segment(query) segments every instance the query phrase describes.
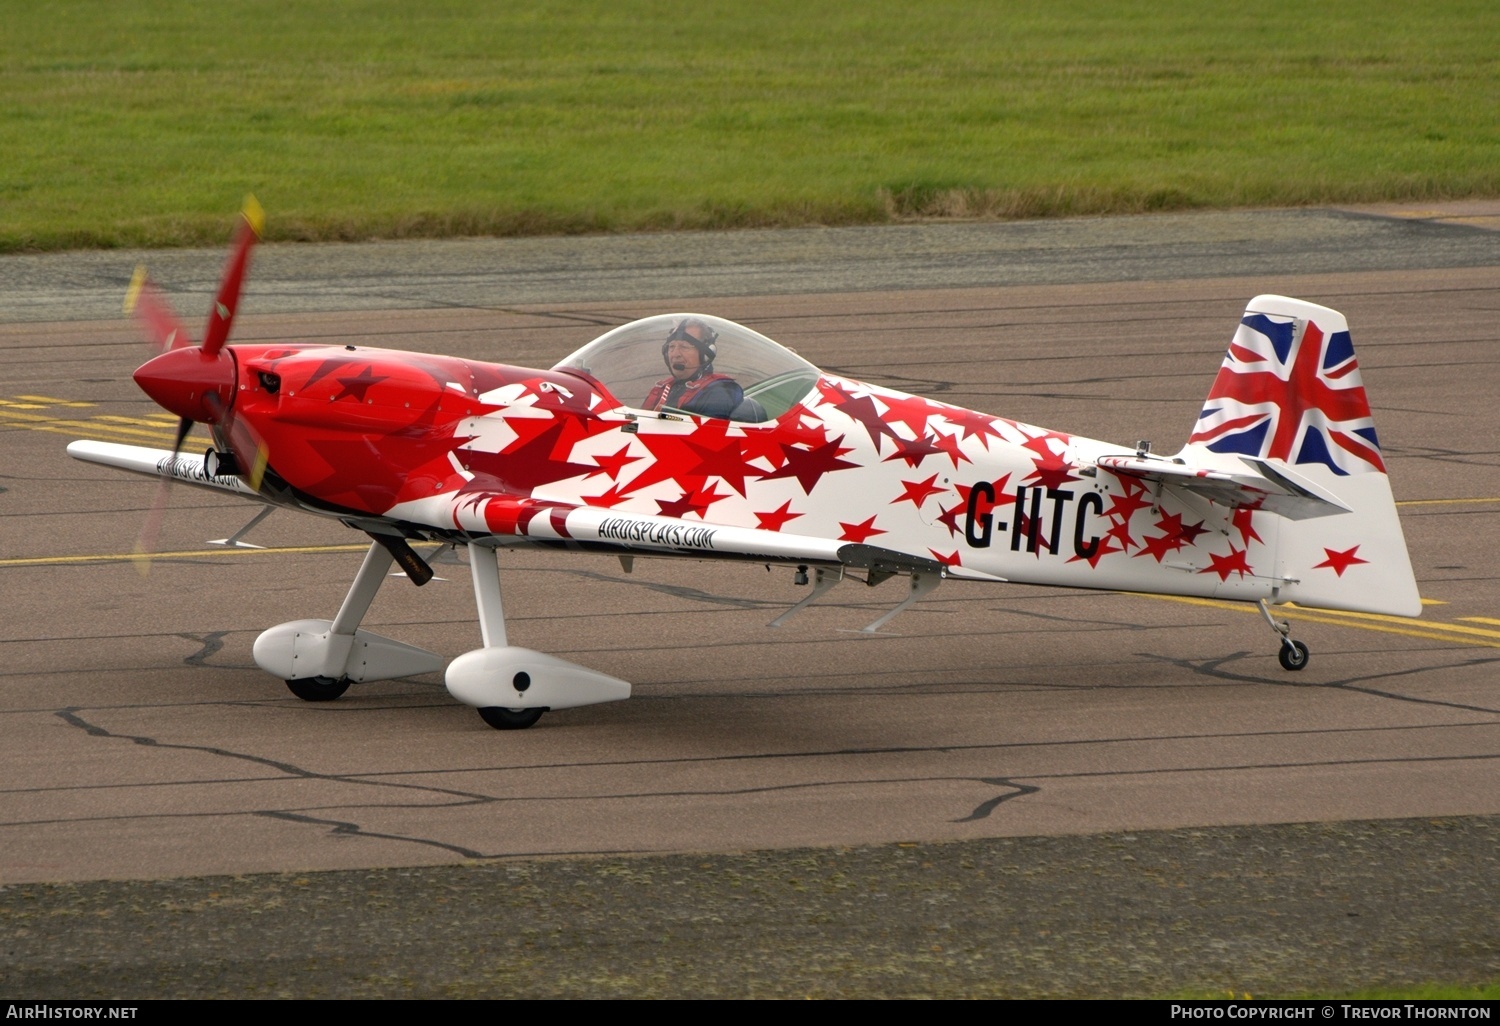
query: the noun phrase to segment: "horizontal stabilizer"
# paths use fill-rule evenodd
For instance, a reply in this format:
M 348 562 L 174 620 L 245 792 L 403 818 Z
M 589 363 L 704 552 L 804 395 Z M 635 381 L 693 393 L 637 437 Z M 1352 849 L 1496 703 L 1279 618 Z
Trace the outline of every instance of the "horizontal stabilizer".
M 1101 456 L 1095 465 L 1112 473 L 1154 482 L 1200 495 L 1218 504 L 1233 508 L 1246 507 L 1271 511 L 1294 521 L 1351 512 L 1335 495 L 1282 464 L 1253 457 L 1238 457 L 1242 467 L 1193 465 L 1184 460 L 1135 455 Z

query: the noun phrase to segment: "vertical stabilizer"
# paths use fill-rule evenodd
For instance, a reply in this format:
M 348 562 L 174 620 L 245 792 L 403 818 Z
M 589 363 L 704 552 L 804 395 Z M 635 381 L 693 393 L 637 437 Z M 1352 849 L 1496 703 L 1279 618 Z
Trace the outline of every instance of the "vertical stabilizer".
M 1277 534 L 1276 575 L 1283 580 L 1273 601 L 1358 611 L 1414 616 L 1420 612 L 1420 600 L 1345 318 L 1335 310 L 1284 297 L 1264 294 L 1250 301 L 1186 448 L 1243 458 L 1248 466 L 1263 460 L 1271 473 L 1282 467 L 1337 497 L 1351 512 L 1281 522 Z

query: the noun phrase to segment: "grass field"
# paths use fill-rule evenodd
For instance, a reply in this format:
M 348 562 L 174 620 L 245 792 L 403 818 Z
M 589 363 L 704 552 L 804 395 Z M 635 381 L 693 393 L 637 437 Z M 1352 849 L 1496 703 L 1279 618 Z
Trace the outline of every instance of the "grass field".
M 0 2 L 0 250 L 221 242 L 243 193 L 255 192 L 270 211 L 269 237 L 312 239 L 868 222 L 917 216 L 1039 216 L 1186 208 L 1500 195 L 1500 7 L 1491 0 L 1437 0 L 1421 6 L 1354 0 L 1211 0 L 865 3 L 515 2 L 346 0 Z

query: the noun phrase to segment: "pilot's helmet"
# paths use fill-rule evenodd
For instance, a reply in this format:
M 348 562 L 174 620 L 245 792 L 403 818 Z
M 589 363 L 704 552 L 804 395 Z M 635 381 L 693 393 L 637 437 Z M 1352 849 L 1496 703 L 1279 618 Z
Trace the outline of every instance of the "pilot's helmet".
M 676 325 L 663 343 L 661 351 L 663 359 L 670 366 L 668 355 L 668 348 L 673 341 L 682 340 L 688 341 L 698 350 L 703 368 L 707 369 L 715 360 L 717 353 L 716 341 L 717 333 L 702 320 L 695 317 L 685 318 Z

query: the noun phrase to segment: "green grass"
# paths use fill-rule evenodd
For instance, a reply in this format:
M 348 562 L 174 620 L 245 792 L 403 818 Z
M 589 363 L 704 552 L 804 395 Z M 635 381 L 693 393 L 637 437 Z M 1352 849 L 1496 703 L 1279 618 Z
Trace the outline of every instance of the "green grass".
M 1020 2 L 706 3 L 257 0 L 63 0 L 54 4 L 0 0 L 0 250 L 221 242 L 243 193 L 254 191 L 269 210 L 271 238 L 319 239 L 868 222 L 928 216 L 1001 217 L 1500 195 L 1500 7 L 1491 0 L 1439 0 L 1419 6 L 1356 0 L 1024 0 Z
M 1493 1002 L 1500 999 L 1500 983 L 1477 985 L 1453 985 L 1433 984 L 1346 990 L 1337 989 L 1320 993 L 1264 991 L 1220 991 L 1186 992 L 1160 999 L 1205 1001 L 1214 1000 L 1273 1000 L 1323 1002 L 1342 1000 L 1361 1001 L 1470 1002 Z

